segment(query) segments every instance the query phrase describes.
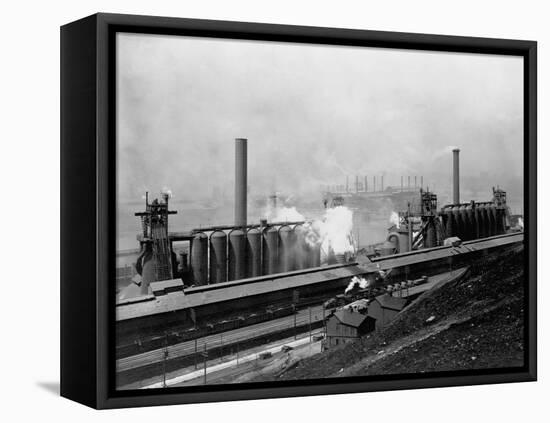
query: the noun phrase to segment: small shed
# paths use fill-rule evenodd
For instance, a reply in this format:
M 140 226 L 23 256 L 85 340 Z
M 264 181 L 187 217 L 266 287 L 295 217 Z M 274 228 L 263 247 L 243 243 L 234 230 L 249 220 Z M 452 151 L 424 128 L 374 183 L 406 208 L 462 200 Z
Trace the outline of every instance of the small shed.
M 372 317 L 376 322 L 376 330 L 380 329 L 394 319 L 399 312 L 407 305 L 407 298 L 394 297 L 388 294 L 377 296 L 369 305 L 368 310 L 368 316 Z
M 364 314 L 347 309 L 341 309 L 327 317 L 326 330 L 326 340 L 325 347 L 329 348 L 334 346 L 352 342 L 365 334 L 374 330 L 375 328 L 375 319 L 365 314 Z

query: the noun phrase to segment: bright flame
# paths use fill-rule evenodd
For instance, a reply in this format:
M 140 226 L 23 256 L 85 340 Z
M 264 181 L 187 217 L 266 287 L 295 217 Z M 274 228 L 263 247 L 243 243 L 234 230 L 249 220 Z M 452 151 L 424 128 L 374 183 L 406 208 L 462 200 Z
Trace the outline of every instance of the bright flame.
M 351 280 L 346 289 L 345 290 L 344 294 L 346 294 L 357 286 L 361 289 L 364 289 L 368 287 L 370 283 L 369 282 L 369 281 L 361 277 L 354 276 Z

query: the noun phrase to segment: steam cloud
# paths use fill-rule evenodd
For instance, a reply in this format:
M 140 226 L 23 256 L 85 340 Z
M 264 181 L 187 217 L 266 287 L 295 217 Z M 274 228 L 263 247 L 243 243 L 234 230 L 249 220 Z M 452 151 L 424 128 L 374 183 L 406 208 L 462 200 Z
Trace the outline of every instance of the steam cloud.
M 365 289 L 366 288 L 370 285 L 369 281 L 361 277 L 354 276 L 351 280 L 344 292 L 346 294 L 352 290 L 357 287 L 361 289 Z
M 389 219 L 389 222 L 396 226 L 398 229 L 400 225 L 400 224 L 398 212 L 392 211 Z
M 322 218 L 307 222 L 298 229 L 300 235 L 303 236 L 306 242 L 310 246 L 321 246 L 321 250 L 327 255 L 330 248 L 336 254 L 354 253 L 354 247 L 352 234 L 353 232 L 353 211 L 344 206 L 338 206 L 326 210 Z M 306 221 L 305 217 L 294 207 L 268 207 L 263 215 L 271 222 L 300 221 Z

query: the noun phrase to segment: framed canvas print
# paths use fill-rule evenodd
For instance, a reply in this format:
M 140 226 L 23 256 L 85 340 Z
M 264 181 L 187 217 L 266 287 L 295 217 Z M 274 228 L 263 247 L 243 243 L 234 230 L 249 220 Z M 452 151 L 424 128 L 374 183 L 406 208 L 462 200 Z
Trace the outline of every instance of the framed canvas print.
M 536 380 L 536 42 L 107 14 L 97 14 L 61 27 L 61 394 L 95 408 L 107 408 Z

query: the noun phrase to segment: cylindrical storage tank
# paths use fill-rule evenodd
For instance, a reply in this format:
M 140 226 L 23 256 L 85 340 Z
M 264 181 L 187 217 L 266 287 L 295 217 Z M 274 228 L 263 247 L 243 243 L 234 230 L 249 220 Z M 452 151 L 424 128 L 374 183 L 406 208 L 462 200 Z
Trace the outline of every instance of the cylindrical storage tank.
M 263 274 L 268 275 L 278 273 L 278 262 L 279 264 L 278 255 L 278 232 L 277 228 L 273 227 L 269 227 L 264 230 L 263 235 Z
M 446 236 L 447 238 L 451 237 L 455 235 L 455 228 L 453 215 L 451 206 L 450 208 L 449 206 L 445 211 L 446 231 Z
M 497 231 L 497 235 L 500 235 L 505 233 L 505 216 L 504 209 L 500 208 L 496 208 L 496 215 Z
M 191 263 L 194 285 L 203 285 L 207 284 L 208 270 L 207 266 L 208 256 L 208 238 L 206 234 L 202 233 L 197 233 L 192 241 L 191 250 Z
M 460 208 L 457 204 L 452 208 L 453 222 L 453 229 L 454 227 L 453 235 L 461 239 L 462 241 L 463 233 L 462 234 L 463 229 L 462 220 L 460 214 Z
M 485 236 L 488 237 L 492 236 L 492 222 L 490 206 L 488 205 L 484 205 L 485 221 Z
M 227 281 L 227 236 L 225 232 L 221 231 L 215 231 L 210 236 L 210 283 L 219 283 Z
M 283 226 L 279 228 L 279 248 L 280 270 L 282 272 L 286 272 L 290 271 L 295 270 L 295 256 L 296 236 L 294 231 L 292 227 L 287 226 Z
M 477 239 L 480 237 L 479 234 L 479 212 L 474 202 L 472 200 L 472 204 L 469 206 L 468 211 L 470 214 L 470 221 L 472 225 L 472 239 Z
M 306 243 L 304 239 L 298 238 L 296 244 L 295 270 L 300 270 L 309 268 L 309 258 L 311 254 L 311 247 Z
M 465 207 L 464 205 L 460 207 L 460 214 L 462 226 L 462 230 L 463 240 L 470 240 L 471 238 L 471 224 L 470 226 L 466 205 Z
M 491 227 L 491 236 L 497 235 L 498 233 L 497 226 L 498 228 L 497 221 L 496 210 L 496 206 L 492 205 L 491 204 L 488 209 L 490 215 Z
M 477 209 L 478 211 L 478 216 L 479 222 L 478 222 L 480 238 L 484 238 L 488 236 L 487 210 L 484 204 L 479 204 Z
M 296 225 L 294 228 L 295 238 L 296 236 L 295 251 L 295 270 L 305 269 L 309 267 L 310 245 L 306 241 L 306 229 L 301 225 Z
M 309 247 L 309 252 L 308 267 L 311 268 L 318 267 L 320 266 L 321 256 L 321 246 L 320 244 L 316 244 Z
M 245 233 L 239 229 L 234 229 L 229 234 L 229 251 L 228 255 L 229 259 L 228 268 L 228 281 L 237 280 L 246 278 L 246 240 Z
M 262 275 L 262 260 L 261 253 L 262 255 L 261 246 L 262 238 L 260 230 L 255 228 L 251 228 L 247 233 L 247 249 L 246 253 L 247 263 L 247 277 L 256 277 Z
M 425 248 L 431 248 L 436 247 L 437 243 L 436 236 L 436 232 L 435 225 L 433 219 L 430 219 L 427 224 L 425 232 L 424 244 Z
M 491 207 L 490 205 L 486 204 L 484 208 L 485 210 L 486 230 L 486 237 L 494 236 L 493 235 L 493 221 Z

